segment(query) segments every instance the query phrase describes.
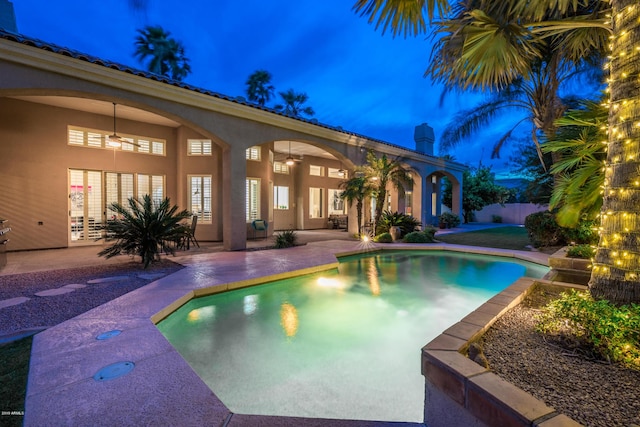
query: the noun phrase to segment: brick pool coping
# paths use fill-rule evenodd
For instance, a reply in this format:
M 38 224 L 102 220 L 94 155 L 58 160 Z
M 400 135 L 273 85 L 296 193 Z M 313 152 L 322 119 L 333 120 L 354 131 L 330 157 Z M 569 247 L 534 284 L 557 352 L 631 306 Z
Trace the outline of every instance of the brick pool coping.
M 558 413 L 552 408 L 463 355 L 467 351 L 469 344 L 477 340 L 506 312 L 517 305 L 537 286 L 587 289 L 583 286 L 541 279 L 524 278 L 518 280 L 445 331 L 422 348 L 422 373 L 425 377 L 426 385 L 426 406 L 435 410 L 426 412 L 426 424 L 432 426 L 464 425 L 487 426 L 513 426 L 568 427 L 581 425 L 563 414 Z
M 248 252 L 229 252 L 196 255 L 179 260 L 185 268 L 38 334 L 34 337 L 27 390 L 24 426 L 57 425 L 216 425 L 228 427 L 247 425 L 258 426 L 418 426 L 423 424 L 412 423 L 280 417 L 234 414 L 213 393 L 155 327 L 156 323 L 193 297 L 332 268 L 337 265 L 336 257 L 382 249 L 407 249 L 440 250 L 507 256 L 546 265 L 546 256 L 536 253 L 507 251 L 454 245 L 368 244 L 352 241 L 324 241 L 290 249 Z M 128 362 L 134 365 L 133 370 L 124 376 L 106 381 L 93 380 L 100 369 L 118 362 Z M 429 357 L 442 351 L 450 356 L 452 350 L 428 347 L 432 345 L 441 346 L 435 339 L 425 347 Z M 96 336 L 112 330 L 120 330 L 121 334 L 105 340 L 97 340 Z M 433 358 L 433 367 L 437 366 L 438 358 Z

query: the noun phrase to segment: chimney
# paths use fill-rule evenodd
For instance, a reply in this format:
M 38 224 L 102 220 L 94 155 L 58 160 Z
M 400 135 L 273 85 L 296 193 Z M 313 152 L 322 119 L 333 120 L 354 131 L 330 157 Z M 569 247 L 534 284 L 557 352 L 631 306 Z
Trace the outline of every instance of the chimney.
M 17 28 L 13 5 L 10 1 L 6 0 L 0 0 L 0 28 L 12 32 L 17 33 Z
M 415 127 L 414 135 L 414 139 L 416 144 L 416 151 L 425 154 L 433 156 L 434 150 L 435 137 L 434 133 L 433 128 L 426 123 L 422 123 L 422 124 Z

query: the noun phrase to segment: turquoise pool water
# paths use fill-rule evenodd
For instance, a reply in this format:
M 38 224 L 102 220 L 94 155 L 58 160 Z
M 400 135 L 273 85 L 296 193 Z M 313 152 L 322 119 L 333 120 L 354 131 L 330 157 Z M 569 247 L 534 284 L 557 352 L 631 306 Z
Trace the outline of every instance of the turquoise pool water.
M 423 422 L 424 380 L 420 372 L 420 351 L 425 344 L 494 295 L 522 276 L 538 278 L 549 272 L 547 267 L 512 259 L 446 252 L 404 251 L 386 252 L 342 258 L 338 269 L 294 278 L 192 300 L 159 324 L 158 328 L 231 411 L 236 413 L 349 419 Z

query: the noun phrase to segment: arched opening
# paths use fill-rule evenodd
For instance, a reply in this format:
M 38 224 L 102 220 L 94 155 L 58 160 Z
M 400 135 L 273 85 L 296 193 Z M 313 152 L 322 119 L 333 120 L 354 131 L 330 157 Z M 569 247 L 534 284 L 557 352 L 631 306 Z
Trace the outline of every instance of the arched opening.
M 296 139 L 279 139 L 248 148 L 247 161 L 247 203 L 247 228 L 250 238 L 255 231 L 251 225 L 255 219 L 266 219 L 269 224 L 269 233 L 285 230 L 308 230 L 334 228 L 347 228 L 349 208 L 341 197 L 341 183 L 353 173 L 353 162 L 337 150 L 319 142 Z

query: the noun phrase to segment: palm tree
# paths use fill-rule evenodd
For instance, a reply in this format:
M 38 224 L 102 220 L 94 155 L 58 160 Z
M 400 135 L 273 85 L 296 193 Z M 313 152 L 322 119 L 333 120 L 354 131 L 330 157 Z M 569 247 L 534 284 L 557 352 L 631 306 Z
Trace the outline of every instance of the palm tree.
M 576 227 L 582 218 L 589 219 L 595 219 L 600 211 L 602 204 L 602 197 L 601 190 L 604 183 L 603 162 L 606 157 L 605 148 L 601 141 L 606 140 L 606 125 L 608 113 L 607 108 L 600 103 L 589 101 L 584 101 L 580 109 L 568 111 L 557 123 L 559 127 L 557 135 L 542 145 L 543 152 L 554 152 L 559 154 L 559 160 L 553 164 L 550 172 L 556 176 L 555 183 L 550 203 L 550 209 L 558 209 L 556 219 L 559 225 L 566 227 Z
M 283 104 L 274 105 L 274 109 L 282 111 L 285 114 L 297 117 L 301 116 L 303 114 L 309 116 L 313 116 L 315 113 L 311 107 L 306 107 L 302 106 L 308 101 L 308 95 L 305 93 L 296 93 L 293 89 L 289 89 L 285 92 L 278 92 L 283 101 Z
M 134 55 L 142 63 L 148 59 L 147 70 L 153 73 L 166 76 L 179 81 L 185 78 L 191 71 L 188 58 L 186 58 L 184 48 L 181 43 L 170 37 L 170 32 L 166 31 L 160 26 L 148 26 L 143 29 L 137 29 L 139 34 L 135 40 L 135 45 L 136 49 Z
M 531 136 L 542 165 L 546 168 L 538 139 L 538 133 L 543 133 L 547 139 L 552 138 L 556 130 L 555 121 L 561 117 L 567 107 L 567 100 L 560 97 L 560 91 L 578 76 L 587 76 L 594 80 L 601 80 L 601 64 L 609 32 L 603 29 L 594 33 L 593 43 L 586 43 L 573 32 L 563 32 L 549 36 L 543 43 L 525 35 L 511 45 L 509 55 L 514 58 L 509 66 L 520 67 L 520 74 L 512 74 L 514 69 L 498 70 L 492 81 L 476 77 L 477 70 L 471 71 L 458 59 L 471 55 L 483 56 L 489 74 L 495 66 L 492 61 L 498 52 L 485 49 L 499 49 L 506 41 L 497 44 L 494 38 L 496 26 L 509 25 L 517 19 L 537 20 L 535 9 L 514 16 L 502 2 L 476 0 L 456 5 L 451 16 L 438 27 L 436 34 L 441 35 L 434 47 L 431 64 L 427 72 L 436 81 L 443 83 L 448 89 L 459 88 L 490 89 L 490 94 L 487 100 L 475 108 L 461 112 L 452 122 L 443 136 L 443 147 L 455 145 L 482 126 L 489 126 L 497 114 L 505 109 L 522 111 L 525 115 L 494 144 L 492 158 L 498 157 L 501 148 L 518 124 L 528 121 L 532 125 Z M 560 20 L 570 15 L 574 19 L 596 18 L 600 12 L 600 2 L 588 1 L 565 13 L 556 10 L 546 12 L 544 20 Z M 489 36 L 473 28 L 479 25 L 494 27 L 493 34 Z M 465 43 L 472 32 L 475 45 L 463 53 Z M 514 31 L 515 35 L 508 40 L 517 39 L 520 34 Z M 523 64 L 515 60 L 527 59 Z M 531 46 L 535 47 L 535 52 L 531 52 Z
M 385 202 L 387 198 L 387 189 L 389 182 L 399 191 L 403 192 L 413 184 L 413 180 L 409 171 L 405 169 L 400 159 L 390 159 L 384 154 L 379 158 L 371 149 L 367 154 L 367 163 L 362 168 L 365 175 L 372 183 L 374 190 L 374 195 L 376 199 L 376 203 L 374 223 L 377 228 L 385 206 Z
M 448 72 L 460 87 L 503 87 L 519 76 L 525 76 L 530 63 L 541 55 L 539 47 L 557 40 L 559 44 L 555 48 L 562 51 L 564 59 L 581 60 L 589 46 L 605 51 L 605 46 L 598 42 L 603 31 L 611 31 L 611 38 L 607 51 L 611 61 L 606 65 L 609 72 L 609 108 L 607 153 L 599 246 L 594 259 L 589 289 L 593 297 L 621 304 L 640 301 L 640 179 L 638 179 L 640 134 L 640 109 L 635 107 L 640 90 L 637 78 L 640 73 L 640 52 L 633 46 L 640 38 L 640 9 L 635 0 L 588 1 L 597 15 L 593 16 L 573 15 L 579 2 L 544 0 L 533 2 L 521 0 L 488 0 L 479 2 L 479 6 L 493 6 L 503 10 L 502 19 L 498 21 L 480 9 L 471 10 L 464 15 L 466 25 L 458 27 L 452 38 L 458 41 L 442 60 L 441 70 Z M 434 8 L 438 7 L 445 27 L 451 4 L 445 0 L 421 0 L 409 2 L 402 0 L 359 0 L 354 7 L 381 25 L 416 33 L 424 27 L 424 13 L 433 20 Z M 572 37 L 553 39 L 559 34 L 566 34 Z M 610 6 L 609 17 L 604 16 L 606 6 Z
M 106 222 L 106 241 L 116 241 L 113 245 L 101 251 L 98 255 L 110 258 L 121 254 L 136 255 L 140 256 L 145 269 L 151 263 L 160 259 L 160 252 L 173 255 L 176 242 L 188 236 L 189 228 L 181 223 L 192 216 L 187 210 L 178 211 L 178 206 L 170 206 L 170 201 L 167 197 L 159 203 L 154 203 L 150 195 L 146 194 L 141 200 L 133 197 L 128 200 L 128 206 L 115 202 L 109 208 L 116 213 L 119 218 Z
M 263 107 L 273 96 L 275 88 L 271 83 L 272 76 L 267 70 L 257 70 L 249 76 L 246 82 L 247 87 L 246 92 L 249 100 L 257 103 Z
M 372 195 L 375 190 L 367 176 L 360 176 L 354 175 L 353 177 L 340 183 L 340 188 L 344 190 L 339 196 L 344 200 L 346 200 L 350 207 L 354 201 L 356 202 L 358 234 L 361 232 L 362 222 L 362 215 L 364 203 L 364 200 Z

